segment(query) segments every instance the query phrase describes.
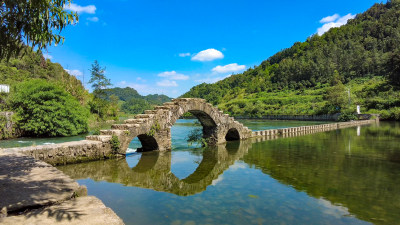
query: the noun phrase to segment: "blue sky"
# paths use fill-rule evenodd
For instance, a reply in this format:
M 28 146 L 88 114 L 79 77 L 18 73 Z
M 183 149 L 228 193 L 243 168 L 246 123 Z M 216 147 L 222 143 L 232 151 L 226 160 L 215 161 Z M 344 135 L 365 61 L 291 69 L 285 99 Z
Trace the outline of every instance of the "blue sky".
M 62 34 L 66 39 L 63 45 L 49 47 L 46 56 L 54 62 L 58 62 L 81 80 L 85 80 L 85 87 L 90 90 L 90 85 L 86 83 L 90 77 L 89 69 L 94 60 L 98 60 L 101 65 L 106 67 L 106 75 L 116 87 L 132 87 L 138 90 L 140 94 L 165 94 L 172 97 L 177 97 L 187 91 L 193 86 L 204 82 L 211 83 L 259 64 L 279 50 L 290 47 L 295 41 L 304 41 L 308 37 L 316 33 L 322 34 L 331 27 L 339 26 L 345 24 L 349 18 L 366 10 L 379 0 L 339 0 L 331 1 L 311 0 L 307 1 L 291 0 L 276 1 L 268 0 L 259 1 L 243 0 L 218 0 L 186 1 L 180 0 L 160 1 L 146 0 L 137 1 L 121 0 L 99 0 L 95 1 L 77 0 L 67 9 L 77 11 L 80 15 L 79 23 L 64 30 Z

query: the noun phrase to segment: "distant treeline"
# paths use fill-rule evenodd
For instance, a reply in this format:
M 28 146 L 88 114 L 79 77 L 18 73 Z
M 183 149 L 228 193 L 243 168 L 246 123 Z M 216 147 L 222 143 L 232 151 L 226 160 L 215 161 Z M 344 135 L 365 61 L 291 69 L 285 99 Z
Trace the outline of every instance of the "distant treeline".
M 135 89 L 128 87 L 124 88 L 120 88 L 116 87 L 118 88 L 106 89 L 105 92 L 108 99 L 113 95 L 117 96 L 120 101 L 120 110 L 128 114 L 137 114 L 142 113 L 146 110 L 153 109 L 157 105 L 161 105 L 165 102 L 167 102 L 172 99 L 165 95 L 160 95 L 156 94 L 144 96 L 140 95 Z

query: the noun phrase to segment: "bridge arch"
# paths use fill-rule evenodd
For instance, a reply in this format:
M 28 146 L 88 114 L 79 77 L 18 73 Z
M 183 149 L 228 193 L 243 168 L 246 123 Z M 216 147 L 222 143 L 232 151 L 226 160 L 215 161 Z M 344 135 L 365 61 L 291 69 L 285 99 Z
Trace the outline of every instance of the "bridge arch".
M 228 141 L 248 138 L 252 136 L 252 131 L 245 127 L 240 123 L 236 121 L 231 117 L 205 101 L 204 99 L 188 98 L 175 99 L 171 102 L 164 103 L 163 106 L 158 106 L 153 110 L 146 110 L 144 114 L 139 114 L 133 119 L 126 120 L 124 124 L 117 124 L 113 125 L 111 130 L 100 131 L 104 135 L 117 135 L 121 143 L 120 149 L 120 153 L 124 154 L 133 138 L 138 137 L 142 144 L 142 150 L 146 151 L 151 150 L 171 150 L 171 128 L 184 113 L 189 112 L 193 114 L 200 122 L 203 128 L 203 137 L 207 139 L 210 146 Z
M 237 129 L 236 128 L 232 128 L 228 130 L 225 136 L 225 140 L 228 141 L 240 140 L 240 135 Z

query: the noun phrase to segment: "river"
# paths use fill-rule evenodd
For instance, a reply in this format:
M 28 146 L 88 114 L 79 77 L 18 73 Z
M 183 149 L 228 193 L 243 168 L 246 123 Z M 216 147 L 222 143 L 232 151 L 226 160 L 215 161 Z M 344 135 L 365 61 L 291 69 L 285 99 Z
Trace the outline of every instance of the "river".
M 184 139 L 190 131 L 199 127 L 192 120 L 180 120 L 172 129 L 173 150 L 169 152 L 134 153 L 123 159 L 100 161 L 57 167 L 62 171 L 88 188 L 88 194 L 99 198 L 128 224 L 271 224 L 400 224 L 400 123 L 387 122 L 295 137 L 258 142 L 254 140 L 232 142 L 215 147 L 201 148 L 195 145 L 189 146 Z M 312 124 L 314 122 L 277 122 L 254 120 L 240 121 L 253 130 L 291 126 Z M 130 147 L 134 150 L 140 143 L 133 141 Z

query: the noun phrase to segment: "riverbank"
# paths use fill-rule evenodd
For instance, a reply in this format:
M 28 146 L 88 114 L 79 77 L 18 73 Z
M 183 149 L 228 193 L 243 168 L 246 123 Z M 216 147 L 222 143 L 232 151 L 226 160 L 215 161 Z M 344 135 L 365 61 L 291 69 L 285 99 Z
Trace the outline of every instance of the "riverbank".
M 89 224 L 123 224 L 122 220 L 110 209 L 105 206 L 100 200 L 92 196 L 87 196 L 87 190 L 85 186 L 81 186 L 75 181 L 54 167 L 46 163 L 20 153 L 6 153 L 0 149 L 0 207 L 1 211 L 0 216 L 0 224 L 7 224 L 78 224 L 82 223 Z

